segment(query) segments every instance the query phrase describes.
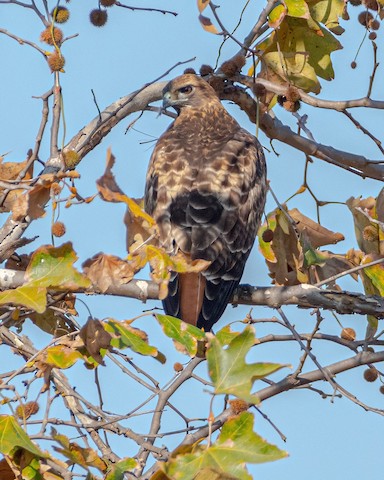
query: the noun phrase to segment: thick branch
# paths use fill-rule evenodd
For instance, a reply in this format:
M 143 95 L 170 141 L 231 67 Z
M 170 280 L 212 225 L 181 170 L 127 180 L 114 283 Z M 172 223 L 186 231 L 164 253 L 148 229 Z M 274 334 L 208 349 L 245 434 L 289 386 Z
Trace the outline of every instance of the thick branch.
M 248 285 L 240 285 L 234 295 L 232 303 L 236 305 L 256 305 L 277 308 L 283 305 L 296 305 L 301 308 L 321 308 L 331 310 L 341 314 L 354 314 L 373 315 L 379 318 L 384 318 L 384 298 L 377 296 L 369 296 L 356 292 L 329 290 L 324 290 L 312 285 L 303 284 L 289 287 L 255 287 Z M 133 280 L 127 284 L 110 286 L 105 294 L 110 295 L 136 298 L 144 302 L 148 299 L 158 299 L 159 288 L 156 283 L 146 280 Z M 24 272 L 7 269 L 0 269 L 0 289 L 7 289 L 16 288 L 24 283 Z M 85 290 L 89 294 L 100 294 L 96 287 Z M 80 289 L 76 293 L 84 293 L 84 290 Z
M 157 82 L 124 97 L 113 103 L 101 112 L 100 116 L 96 116 L 93 120 L 76 134 L 66 146 L 65 149 L 74 150 L 79 154 L 79 161 L 98 145 L 103 139 L 112 129 L 116 125 L 122 120 L 132 113 L 144 110 L 150 103 L 160 100 L 162 96 L 162 90 L 167 82 Z
M 384 165 L 371 161 L 362 155 L 358 155 L 344 151 L 338 150 L 330 146 L 323 145 L 307 138 L 301 136 L 295 133 L 286 125 L 279 120 L 268 114 L 264 114 L 261 119 L 261 127 L 265 134 L 271 139 L 276 139 L 297 149 L 310 156 L 318 158 L 327 162 L 349 170 L 354 173 L 357 173 L 364 177 L 368 177 L 379 180 L 384 180 Z
M 260 127 L 270 139 L 276 139 L 293 147 L 309 155 L 350 170 L 363 176 L 381 180 L 384 178 L 384 166 L 376 160 L 372 161 L 361 155 L 357 155 L 328 146 L 320 144 L 297 134 L 277 119 L 268 114 L 263 114 Z M 102 141 L 115 125 L 132 113 L 144 110 L 148 104 L 160 100 L 166 82 L 158 82 L 150 85 L 127 96 L 110 105 L 79 132 L 68 144 L 65 149 L 74 150 L 79 154 L 79 161 Z M 384 102 L 375 102 L 369 99 L 361 99 L 354 101 L 333 102 L 333 108 L 338 110 L 348 108 L 352 106 L 361 106 L 383 108 Z M 256 82 L 263 84 L 268 83 L 268 89 L 275 87 L 273 91 L 279 92 L 282 87 L 263 80 Z M 313 106 L 320 106 L 319 101 L 303 93 L 306 103 L 318 104 Z M 252 112 L 248 112 L 249 108 L 245 108 L 251 121 L 255 122 L 256 116 L 252 111 L 254 107 L 250 106 Z M 244 108 L 238 95 L 234 94 L 233 100 Z M 329 101 L 325 101 L 329 109 Z M 227 98 L 231 98 L 230 94 Z
M 268 399 L 283 392 L 300 388 L 314 382 L 325 380 L 324 371 L 326 371 L 328 375 L 333 376 L 360 366 L 380 362 L 384 360 L 384 352 L 361 352 L 355 356 L 324 367 L 322 372 L 317 369 L 294 378 L 291 376 L 287 376 L 282 380 L 258 391 L 254 394 L 262 401 Z M 200 440 L 205 438 L 213 432 L 219 429 L 233 413 L 231 409 L 227 409 L 216 418 L 212 425 L 206 426 L 191 434 L 187 434 L 181 445 L 190 445 Z M 379 409 L 374 409 L 375 413 L 379 413 L 380 415 L 384 415 L 384 411 Z

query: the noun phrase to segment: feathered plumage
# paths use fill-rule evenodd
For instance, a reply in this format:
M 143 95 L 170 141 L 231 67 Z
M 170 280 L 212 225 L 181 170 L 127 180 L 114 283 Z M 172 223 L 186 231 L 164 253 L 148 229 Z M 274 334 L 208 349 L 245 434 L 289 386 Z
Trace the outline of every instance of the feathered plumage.
M 266 190 L 266 167 L 262 148 L 256 138 L 241 127 L 222 105 L 214 89 L 204 80 L 194 74 L 185 74 L 169 82 L 163 92 L 164 107 L 171 106 L 178 112 L 178 116 L 158 141 L 152 154 L 148 171 L 145 195 L 145 210 L 154 217 L 159 227 L 161 243 L 170 254 L 180 250 L 194 259 L 203 259 L 212 262 L 202 274 L 174 274 L 169 285 L 169 294 L 163 303 L 166 313 L 209 331 L 222 314 L 241 278 L 245 264 L 255 239 L 265 202 Z

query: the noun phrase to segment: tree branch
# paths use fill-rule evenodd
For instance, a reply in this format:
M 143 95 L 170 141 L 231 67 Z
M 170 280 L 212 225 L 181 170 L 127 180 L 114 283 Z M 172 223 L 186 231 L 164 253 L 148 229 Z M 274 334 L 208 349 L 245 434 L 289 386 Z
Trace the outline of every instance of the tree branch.
M 314 382 L 325 380 L 324 373 L 317 369 L 294 378 L 290 375 L 280 381 L 260 390 L 256 391 L 255 395 L 262 401 L 266 400 L 283 392 L 300 388 Z M 384 360 L 384 352 L 361 352 L 356 355 L 347 359 L 323 367 L 323 371 L 326 371 L 328 375 L 333 376 L 360 366 L 380 362 Z M 190 445 L 200 440 L 205 438 L 211 433 L 218 430 L 233 413 L 231 409 L 227 409 L 216 417 L 215 421 L 211 425 L 207 425 L 195 432 L 186 435 L 181 445 Z M 384 410 L 378 409 L 374 409 L 368 408 L 372 411 L 384 416 Z M 140 477 L 143 480 L 147 477 Z
M 384 298 L 379 296 L 370 296 L 355 292 L 331 290 L 324 290 L 310 284 L 300 284 L 302 285 L 288 286 L 256 287 L 248 285 L 240 285 L 234 295 L 231 302 L 235 305 L 255 305 L 277 308 L 284 305 L 296 305 L 300 308 L 310 309 L 315 308 L 321 308 L 334 311 L 340 314 L 352 314 L 373 315 L 378 318 L 384 318 Z M 135 279 L 126 284 L 110 286 L 104 294 L 135 298 L 144 302 L 149 299 L 158 299 L 159 288 L 156 283 L 148 280 Z M 0 269 L 0 290 L 11 289 L 23 285 L 25 281 L 24 272 L 7 269 Z M 86 290 L 80 289 L 73 293 L 101 294 L 95 286 Z

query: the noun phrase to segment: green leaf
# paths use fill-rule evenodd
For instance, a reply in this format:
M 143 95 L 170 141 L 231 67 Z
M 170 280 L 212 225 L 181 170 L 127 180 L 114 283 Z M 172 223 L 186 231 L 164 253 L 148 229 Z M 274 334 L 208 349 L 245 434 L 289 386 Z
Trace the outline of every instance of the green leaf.
M 72 247 L 72 243 L 68 242 L 59 247 L 47 246 L 43 246 L 36 250 L 33 255 L 31 261 L 26 270 L 26 276 L 37 285 L 41 287 L 53 287 L 57 289 L 66 290 L 81 288 L 86 288 L 90 286 L 90 280 L 74 268 L 73 265 L 78 258 Z
M 71 348 L 65 345 L 56 345 L 48 348 L 43 352 L 43 362 L 56 368 L 65 369 L 69 368 L 75 364 L 78 360 L 83 358 L 83 355 L 77 350 Z
M 239 332 L 232 331 L 230 325 L 227 325 L 217 332 L 215 336 L 222 346 L 224 346 L 228 345 L 231 341 L 239 335 Z
M 308 5 L 306 1 L 304 0 L 285 0 L 285 4 L 288 10 L 288 15 L 292 17 L 303 18 L 309 18 L 310 15 Z
M 22 448 L 39 457 L 45 458 L 49 457 L 39 449 L 29 438 L 26 432 L 22 429 L 13 416 L 2 415 L 0 418 L 0 452 L 6 455 L 10 455 L 13 450 L 17 448 Z
M 253 327 L 247 326 L 242 333 L 238 335 L 231 341 L 225 350 L 219 340 L 212 335 L 211 336 L 207 352 L 207 357 L 209 374 L 214 384 L 216 394 L 232 394 L 250 403 L 259 403 L 257 396 L 251 394 L 251 390 L 255 381 L 275 372 L 286 365 L 267 363 L 257 363 L 249 364 L 245 362 L 245 358 L 251 348 L 257 341 L 255 337 L 255 331 Z
M 178 344 L 182 351 L 192 357 L 196 355 L 198 348 L 198 343 L 204 341 L 206 338 L 205 333 L 200 329 L 192 325 L 186 323 L 177 318 L 168 315 L 156 314 L 155 316 L 157 319 L 163 330 L 166 335 L 174 340 Z
M 316 0 L 314 1 L 309 1 L 308 4 L 311 17 L 317 22 L 321 23 L 327 27 L 330 30 L 337 34 L 343 33 L 344 29 L 339 25 L 339 19 L 342 15 L 346 3 L 342 0 Z
M 364 272 L 368 277 L 376 288 L 380 296 L 384 296 L 384 262 L 376 265 L 371 266 L 364 269 Z M 369 263 L 377 259 L 378 257 L 371 255 L 365 255 L 360 263 L 363 265 Z
M 287 13 L 287 10 L 285 6 L 281 4 L 279 4 L 271 11 L 268 17 L 268 23 L 270 27 L 275 29 L 278 28 L 281 23 L 285 17 Z
M 260 227 L 258 231 L 259 250 L 265 258 L 267 260 L 271 262 L 276 262 L 276 257 L 274 252 L 272 248 L 272 242 L 265 242 L 263 239 L 263 233 L 267 230 L 272 230 L 273 233 L 276 228 L 276 210 L 267 215 L 267 221 L 263 223 Z
M 129 325 L 125 326 L 123 322 L 119 322 L 110 318 L 105 325 L 105 330 L 115 335 L 111 342 L 111 345 L 117 348 L 122 349 L 127 347 L 139 354 L 147 356 L 152 356 L 162 363 L 165 363 L 165 357 L 156 347 L 149 345 L 144 332 Z
M 115 464 L 111 466 L 104 480 L 124 480 L 124 473 L 131 471 L 137 466 L 137 460 L 128 457 L 121 460 Z
M 246 411 L 237 416 L 230 419 L 223 425 L 221 433 L 215 443 L 209 446 L 198 444 L 193 447 L 192 453 L 177 455 L 164 464 L 160 465 L 165 474 L 174 480 L 190 480 L 203 477 L 198 477 L 199 472 L 206 472 L 205 478 L 212 478 L 252 480 L 245 467 L 245 463 L 252 463 L 257 464 L 276 460 L 286 457 L 287 453 L 268 443 L 253 431 L 254 416 Z M 217 476 L 208 474 L 208 472 L 221 475 Z
M 46 288 L 38 286 L 32 282 L 31 282 L 14 289 L 0 292 L 0 304 L 8 304 L 10 303 L 24 306 L 33 310 L 39 313 L 43 313 L 46 309 Z
M 286 15 L 278 30 L 273 31 L 266 40 L 256 47 L 263 51 L 263 61 L 268 69 L 270 69 L 285 81 L 288 81 L 294 85 L 308 92 L 319 93 L 320 89 L 319 77 L 329 80 L 335 78 L 330 56 L 332 52 L 343 47 L 332 34 L 313 19 L 298 18 Z
M 48 288 L 53 288 L 57 290 L 68 290 L 80 288 L 86 288 L 90 286 L 90 280 L 80 273 L 73 267 L 73 263 L 78 259 L 72 247 L 71 243 L 67 243 L 59 247 L 43 246 L 35 251 L 27 268 L 25 276 L 27 283 L 15 289 L 5 291 L 0 293 L 0 304 L 12 303 L 25 306 L 32 309 L 38 313 L 43 313 L 46 309 L 46 293 Z

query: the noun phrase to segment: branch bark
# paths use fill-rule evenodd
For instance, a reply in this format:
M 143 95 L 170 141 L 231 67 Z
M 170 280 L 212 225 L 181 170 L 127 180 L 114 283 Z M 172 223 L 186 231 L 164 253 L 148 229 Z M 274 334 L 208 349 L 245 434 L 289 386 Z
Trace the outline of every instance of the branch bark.
M 79 156 L 79 162 L 107 136 L 114 126 L 131 114 L 145 109 L 150 103 L 160 100 L 162 96 L 162 90 L 167 82 L 157 82 L 144 87 L 124 97 L 113 103 L 105 109 L 87 125 L 76 134 L 66 146 L 64 150 L 75 150 Z M 349 170 L 362 176 L 382 180 L 384 176 L 384 166 L 378 159 L 370 160 L 363 156 L 336 149 L 313 141 L 297 134 L 275 117 L 269 114 L 264 114 L 261 119 L 260 127 L 269 138 L 278 140 L 291 146 L 309 155 Z M 380 102 L 369 99 L 363 99 L 338 102 L 322 101 L 303 93 L 303 100 L 314 106 L 325 108 L 333 108 L 337 110 L 354 107 L 384 108 L 384 102 Z M 251 121 L 256 122 L 256 103 L 250 104 L 248 97 L 248 104 L 244 108 L 244 99 L 240 98 L 237 92 L 229 93 L 225 98 L 233 101 L 246 111 Z M 287 88 L 258 78 L 255 83 L 266 86 L 269 90 L 280 93 Z M 239 78 L 244 84 L 244 77 Z M 47 166 L 51 165 L 48 160 Z
M 265 306 L 275 308 L 285 305 L 295 305 L 302 309 L 321 308 L 334 311 L 340 314 L 353 314 L 372 315 L 378 318 L 384 318 L 384 298 L 377 296 L 370 296 L 355 292 L 331 290 L 324 290 L 313 285 L 302 284 L 293 286 L 281 287 L 256 287 L 248 285 L 240 285 L 233 296 L 231 303 L 235 305 Z M 149 299 L 158 299 L 159 287 L 155 282 L 141 279 L 135 279 L 126 284 L 110 286 L 104 294 L 108 295 L 135 298 L 144 302 Z M 16 288 L 25 283 L 25 274 L 21 271 L 6 269 L 0 269 L 0 290 Z M 86 290 L 80 289 L 73 293 L 102 294 L 95 286 Z

